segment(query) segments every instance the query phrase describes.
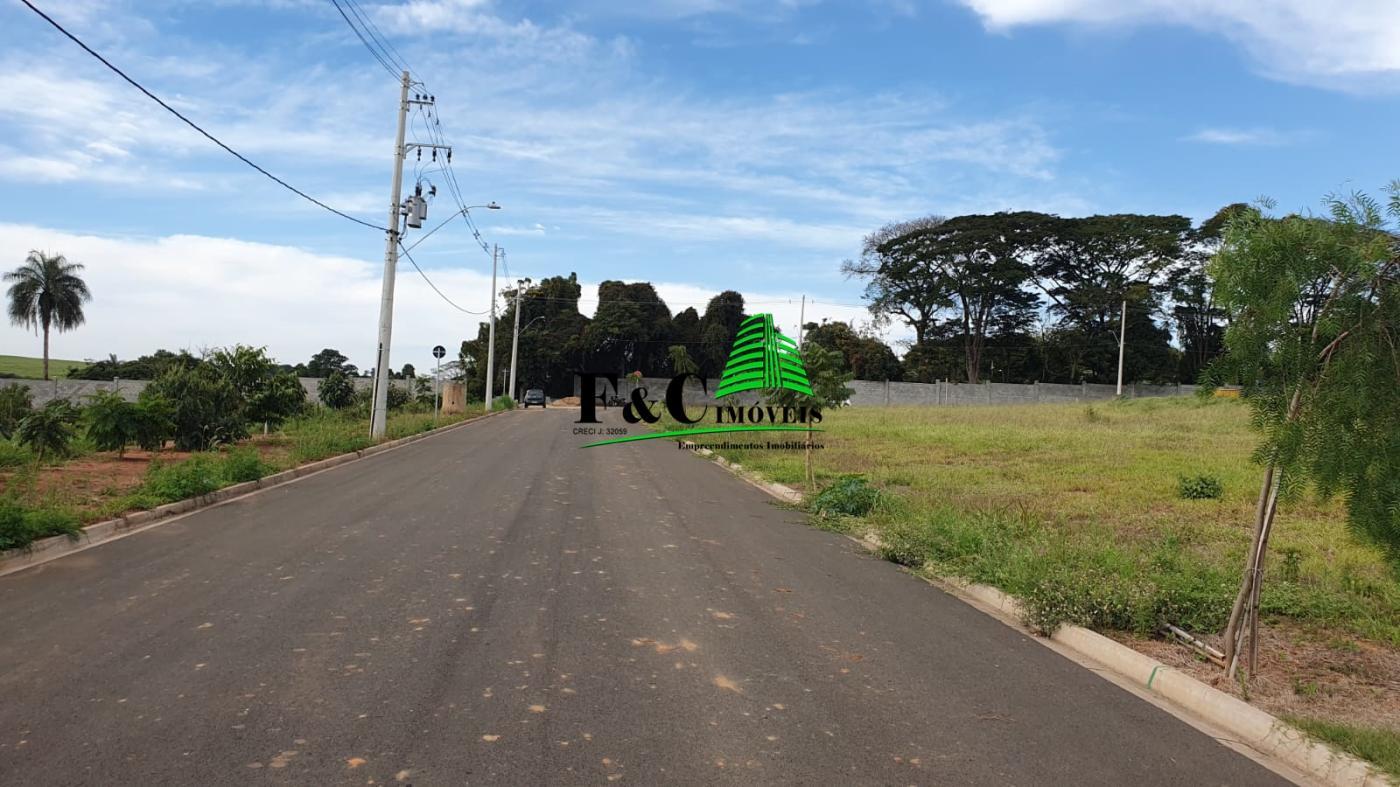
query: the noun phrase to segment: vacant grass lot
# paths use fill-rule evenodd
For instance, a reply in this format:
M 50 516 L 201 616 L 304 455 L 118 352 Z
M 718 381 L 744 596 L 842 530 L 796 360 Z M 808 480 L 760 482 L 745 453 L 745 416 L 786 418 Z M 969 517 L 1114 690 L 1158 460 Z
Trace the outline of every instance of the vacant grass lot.
M 1261 470 L 1249 460 L 1257 441 L 1243 404 L 1226 400 L 1144 399 L 1086 404 L 973 407 L 848 408 L 826 412 L 814 459 L 819 487 L 847 474 L 860 474 L 883 492 L 880 505 L 866 518 L 827 523 L 834 527 L 868 530 L 878 537 L 890 559 L 996 585 L 1028 601 L 1035 623 L 1047 628 L 1065 621 L 1150 635 L 1164 620 L 1205 633 L 1223 627 L 1248 542 Z M 1341 501 L 1322 502 L 1307 493 L 1281 504 L 1262 603 L 1268 614 L 1337 627 L 1351 633 L 1400 647 L 1400 583 L 1374 547 L 1359 543 L 1348 531 Z M 773 479 L 800 487 L 804 477 L 801 451 L 725 451 L 726 456 Z M 1219 479 L 1221 498 L 1190 500 L 1179 497 L 1180 478 L 1205 474 Z
M 1032 626 L 1044 631 L 1066 621 L 1090 626 L 1217 687 L 1286 717 L 1305 731 L 1400 774 L 1400 582 L 1377 550 L 1349 534 L 1341 501 L 1321 502 L 1308 493 L 1281 502 L 1261 603 L 1265 611 L 1260 672 L 1247 686 L 1234 684 L 1192 651 L 1153 637 L 1164 621 L 1182 625 L 1212 642 L 1225 623 L 1248 545 L 1261 470 L 1249 459 L 1256 443 L 1244 404 L 1227 400 L 1146 399 L 1092 404 L 967 407 L 849 408 L 826 412 L 813 460 L 821 497 L 808 496 L 808 507 L 859 510 L 876 501 L 864 517 L 816 515 L 817 526 L 874 538 L 887 558 L 930 576 L 958 576 L 1000 587 L 1024 601 Z M 802 451 L 724 451 L 725 458 L 799 489 L 805 481 Z M 1182 499 L 1181 478 L 1204 475 L 1219 481 L 1218 499 Z M 853 474 L 869 482 L 877 493 L 843 478 Z M 714 444 L 723 436 L 701 436 L 697 442 Z
M 42 358 L 10 355 L 0 355 L 0 375 L 6 375 L 20 378 L 37 379 L 42 379 Z M 87 365 L 84 361 L 65 360 L 50 358 L 50 378 L 66 377 L 69 369 Z

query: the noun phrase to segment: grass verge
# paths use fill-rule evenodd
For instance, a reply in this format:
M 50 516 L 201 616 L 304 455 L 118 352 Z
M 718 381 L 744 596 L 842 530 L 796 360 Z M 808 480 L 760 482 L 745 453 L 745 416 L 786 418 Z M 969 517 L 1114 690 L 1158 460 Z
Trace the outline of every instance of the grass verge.
M 1344 724 L 1293 716 L 1285 720 L 1317 739 L 1353 755 L 1369 761 L 1393 777 L 1400 778 L 1400 732 L 1379 728 Z

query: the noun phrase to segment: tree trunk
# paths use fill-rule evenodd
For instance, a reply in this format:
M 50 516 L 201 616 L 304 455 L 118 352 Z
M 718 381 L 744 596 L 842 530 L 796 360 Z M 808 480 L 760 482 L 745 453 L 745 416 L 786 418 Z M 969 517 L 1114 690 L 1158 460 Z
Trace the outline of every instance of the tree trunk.
M 46 381 L 50 379 L 49 368 L 49 345 L 50 331 L 49 326 L 46 321 L 43 327 L 43 379 Z
M 1271 462 L 1265 470 L 1263 482 L 1256 507 L 1256 519 L 1250 547 L 1247 553 L 1241 585 L 1235 598 L 1224 635 L 1225 643 L 1225 658 L 1229 674 L 1233 677 L 1240 631 L 1246 604 L 1251 595 L 1255 573 L 1256 559 L 1263 530 L 1263 524 L 1270 494 L 1274 484 L 1275 467 Z
M 1243 633 L 1247 623 L 1250 633 L 1249 674 L 1253 676 L 1257 663 L 1257 626 L 1258 604 L 1264 557 L 1276 512 L 1281 474 L 1272 460 L 1267 467 L 1256 511 L 1256 524 L 1244 575 L 1225 632 L 1227 675 L 1233 679 L 1238 665 L 1239 648 L 1243 642 Z M 1303 386 L 1302 382 L 1295 388 L 1284 423 L 1294 422 L 1300 412 Z

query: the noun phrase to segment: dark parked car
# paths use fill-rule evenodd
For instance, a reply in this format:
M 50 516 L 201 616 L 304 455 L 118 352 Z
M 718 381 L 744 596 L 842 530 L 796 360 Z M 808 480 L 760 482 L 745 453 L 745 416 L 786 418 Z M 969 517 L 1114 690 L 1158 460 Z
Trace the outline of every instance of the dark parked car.
M 526 390 L 522 400 L 522 404 L 525 409 L 533 405 L 537 405 L 543 408 L 547 406 L 544 390 L 536 388 Z

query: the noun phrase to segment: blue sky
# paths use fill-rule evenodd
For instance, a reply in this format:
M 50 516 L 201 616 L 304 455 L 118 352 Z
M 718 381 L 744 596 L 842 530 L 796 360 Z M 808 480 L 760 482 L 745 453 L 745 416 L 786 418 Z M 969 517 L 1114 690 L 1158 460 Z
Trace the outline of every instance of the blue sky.
M 1400 3 L 1385 0 L 969 0 L 852 2 L 709 0 L 556 3 L 489 0 L 358 1 L 434 94 L 464 198 L 472 205 L 497 200 L 506 210 L 474 213 L 485 239 L 505 246 L 512 276 L 576 272 L 590 288 L 606 278 L 653 280 L 676 311 L 732 287 L 794 328 L 801 294 L 815 301 L 807 317 L 862 318 L 859 283 L 843 280 L 838 265 L 880 224 L 927 215 L 1031 208 L 1068 215 L 1135 211 L 1205 216 L 1226 203 L 1270 195 L 1284 209 L 1311 209 L 1330 190 L 1376 189 L 1400 174 Z M 9 268 L 35 247 L 64 252 L 87 265 L 95 294 L 87 327 L 54 340 L 55 357 L 131 356 L 155 349 L 253 343 L 292 363 L 330 345 L 368 367 L 375 337 L 383 236 L 319 211 L 237 163 L 151 104 L 13 0 L 0 4 L 0 253 Z M 319 0 L 35 0 L 76 34 L 232 146 L 318 198 L 378 224 L 386 221 L 396 85 L 353 35 L 330 2 Z M 447 307 L 404 265 L 398 278 L 394 364 L 429 365 L 428 347 L 473 335 L 478 318 Z M 490 261 L 461 225 L 445 228 L 413 254 L 449 297 L 475 312 L 488 305 Z M 36 354 L 33 336 L 6 327 L 0 352 Z M 445 197 L 430 211 L 430 225 L 449 211 Z M 430 167 L 424 181 L 446 184 Z

